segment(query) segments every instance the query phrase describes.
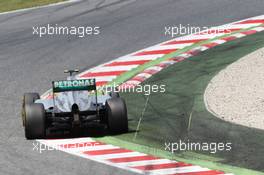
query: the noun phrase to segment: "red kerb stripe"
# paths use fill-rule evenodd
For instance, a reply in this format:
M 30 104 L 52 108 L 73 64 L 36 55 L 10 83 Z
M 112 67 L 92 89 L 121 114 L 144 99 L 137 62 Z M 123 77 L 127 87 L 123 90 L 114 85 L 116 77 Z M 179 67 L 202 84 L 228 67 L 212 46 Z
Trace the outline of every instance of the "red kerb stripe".
M 99 150 L 91 151 L 87 151 L 83 152 L 84 154 L 93 155 L 98 155 L 113 154 L 124 153 L 133 152 L 133 151 L 125 149 L 120 148 L 117 148 L 113 149 Z
M 221 40 L 230 41 L 237 39 L 235 36 L 229 36 L 231 37 L 226 37 L 221 39 Z
M 264 19 L 254 19 L 256 20 L 252 19 L 254 20 L 248 20 L 237 23 L 234 24 L 249 24 L 260 23 L 264 23 Z
M 159 159 L 159 158 L 152 156 L 147 155 L 143 156 L 139 156 L 129 157 L 117 158 L 107 159 L 110 161 L 114 163 L 120 163 L 127 162 L 142 161 L 154 160 Z
M 147 51 L 143 51 L 135 54 L 134 56 L 139 56 L 150 55 L 163 54 L 167 54 L 177 51 L 177 49 L 167 49 L 163 50 L 159 50 Z
M 59 146 L 66 149 L 75 148 L 86 147 L 90 147 L 102 145 L 106 145 L 104 143 L 100 142 L 81 142 L 79 143 L 72 143 L 66 144 L 62 144 Z
M 187 164 L 182 162 L 177 162 L 173 163 L 167 163 L 161 164 L 151 165 L 141 166 L 131 167 L 134 168 L 141 170 L 153 170 L 162 169 L 171 168 L 175 168 L 187 166 L 191 166 L 191 164 Z
M 182 44 L 197 43 L 201 41 L 208 40 L 206 39 L 195 39 L 191 40 L 181 40 L 171 41 L 164 44 L 162 45 L 167 45 Z
M 99 81 L 101 82 L 96 82 L 97 87 L 98 86 L 102 86 L 108 83 L 108 81 Z
M 210 171 L 205 171 L 195 172 L 191 172 L 181 173 L 169 174 L 172 175 L 221 175 L 219 174 L 224 175 L 224 173 L 219 171 L 213 170 L 208 170 Z
M 90 77 L 105 76 L 117 76 L 127 71 L 111 71 L 109 72 L 89 72 L 81 76 L 82 77 Z
M 258 32 L 254 30 L 251 30 L 247 31 L 241 32 L 242 34 L 249 35 L 257 33 Z
M 115 62 L 110 63 L 105 65 L 106 66 L 119 66 L 134 65 L 141 65 L 145 63 L 151 61 L 149 60 L 139 60 L 135 61 L 129 61 Z

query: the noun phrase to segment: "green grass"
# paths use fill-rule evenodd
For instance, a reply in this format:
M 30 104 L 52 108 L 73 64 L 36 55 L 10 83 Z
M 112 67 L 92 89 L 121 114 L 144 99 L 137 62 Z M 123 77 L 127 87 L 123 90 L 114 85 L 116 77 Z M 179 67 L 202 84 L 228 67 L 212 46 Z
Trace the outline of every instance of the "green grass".
M 45 5 L 58 2 L 64 1 L 66 0 L 0 0 L 0 12 L 3 12 L 15 10 L 19 9 L 28 8 L 32 7 Z
M 101 140 L 114 144 L 155 155 L 173 158 L 177 160 L 204 165 L 210 168 L 222 170 L 239 174 L 261 174 L 248 170 L 236 168 L 241 167 L 264 172 L 263 164 L 264 162 L 264 131 L 229 123 L 215 117 L 206 110 L 203 99 L 204 91 L 209 81 L 220 71 L 233 62 L 253 51 L 264 46 L 264 32 L 253 35 L 218 46 L 180 63 L 178 63 L 162 71 L 145 82 L 144 84 L 155 84 L 159 85 L 166 84 L 166 93 L 160 94 L 152 94 L 136 138 L 134 139 L 135 132 L 146 98 L 143 94 L 123 93 L 122 95 L 126 100 L 130 119 L 129 124 L 131 131 L 130 133 L 112 137 L 98 138 Z M 180 140 L 195 142 L 232 142 L 232 151 L 218 152 L 214 154 L 202 151 L 198 152 L 178 152 L 173 154 L 164 151 L 165 146 L 165 142 L 177 142 Z M 190 124 L 189 117 L 192 112 L 192 119 Z M 152 148 L 148 148 L 150 144 Z M 227 164 L 232 166 L 222 165 Z

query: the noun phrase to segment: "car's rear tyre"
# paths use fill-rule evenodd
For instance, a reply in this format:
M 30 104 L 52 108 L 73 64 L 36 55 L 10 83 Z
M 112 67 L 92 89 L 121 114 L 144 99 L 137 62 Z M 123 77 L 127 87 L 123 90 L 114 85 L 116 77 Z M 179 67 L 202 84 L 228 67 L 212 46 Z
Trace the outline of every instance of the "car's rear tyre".
M 22 108 L 22 122 L 24 127 L 25 125 L 25 107 L 26 105 L 30 105 L 34 103 L 36 100 L 40 99 L 40 95 L 37 93 L 25 93 L 23 97 Z
M 36 100 L 40 99 L 40 95 L 37 93 L 25 93 L 24 96 L 23 100 L 24 98 L 24 104 L 26 105 L 33 104 Z
M 46 122 L 44 105 L 39 103 L 33 103 L 35 104 L 27 105 L 25 107 L 25 135 L 27 139 L 40 139 L 45 137 L 46 133 Z
M 122 98 L 111 98 L 106 101 L 106 107 L 107 123 L 109 131 L 114 134 L 124 133 L 128 131 L 128 123 L 127 114 L 127 110 L 125 102 Z
M 108 94 L 113 98 L 119 98 L 120 96 L 118 92 L 115 92 L 113 91 Z

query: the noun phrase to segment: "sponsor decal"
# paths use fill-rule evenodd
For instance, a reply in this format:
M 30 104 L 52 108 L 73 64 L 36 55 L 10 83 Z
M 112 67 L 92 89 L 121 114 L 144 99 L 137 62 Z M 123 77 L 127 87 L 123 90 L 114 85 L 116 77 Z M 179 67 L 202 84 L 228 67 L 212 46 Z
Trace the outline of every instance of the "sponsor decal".
M 53 92 L 57 92 L 72 91 L 90 90 L 96 90 L 96 86 L 95 79 L 80 79 L 78 80 L 68 80 L 54 81 L 53 84 Z

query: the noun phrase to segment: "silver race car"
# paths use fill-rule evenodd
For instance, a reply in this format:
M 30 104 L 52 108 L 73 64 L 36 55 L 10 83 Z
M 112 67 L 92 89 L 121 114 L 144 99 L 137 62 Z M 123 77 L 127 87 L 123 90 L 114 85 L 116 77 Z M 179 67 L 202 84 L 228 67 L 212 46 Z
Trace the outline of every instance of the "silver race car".
M 74 128 L 83 128 L 88 127 L 91 122 L 97 122 L 106 125 L 110 132 L 114 134 L 128 132 L 128 127 L 127 110 L 125 102 L 119 95 L 117 92 L 104 93 L 104 91 L 100 91 L 98 92 L 95 79 L 77 79 L 73 74 L 79 70 L 66 70 L 65 73 L 71 73 L 67 80 L 55 81 L 52 82 L 52 98 L 45 99 L 41 99 L 38 93 L 25 93 L 23 97 L 22 112 L 22 118 L 25 131 L 25 135 L 27 139 L 45 138 L 47 129 L 54 130 L 71 130 Z

